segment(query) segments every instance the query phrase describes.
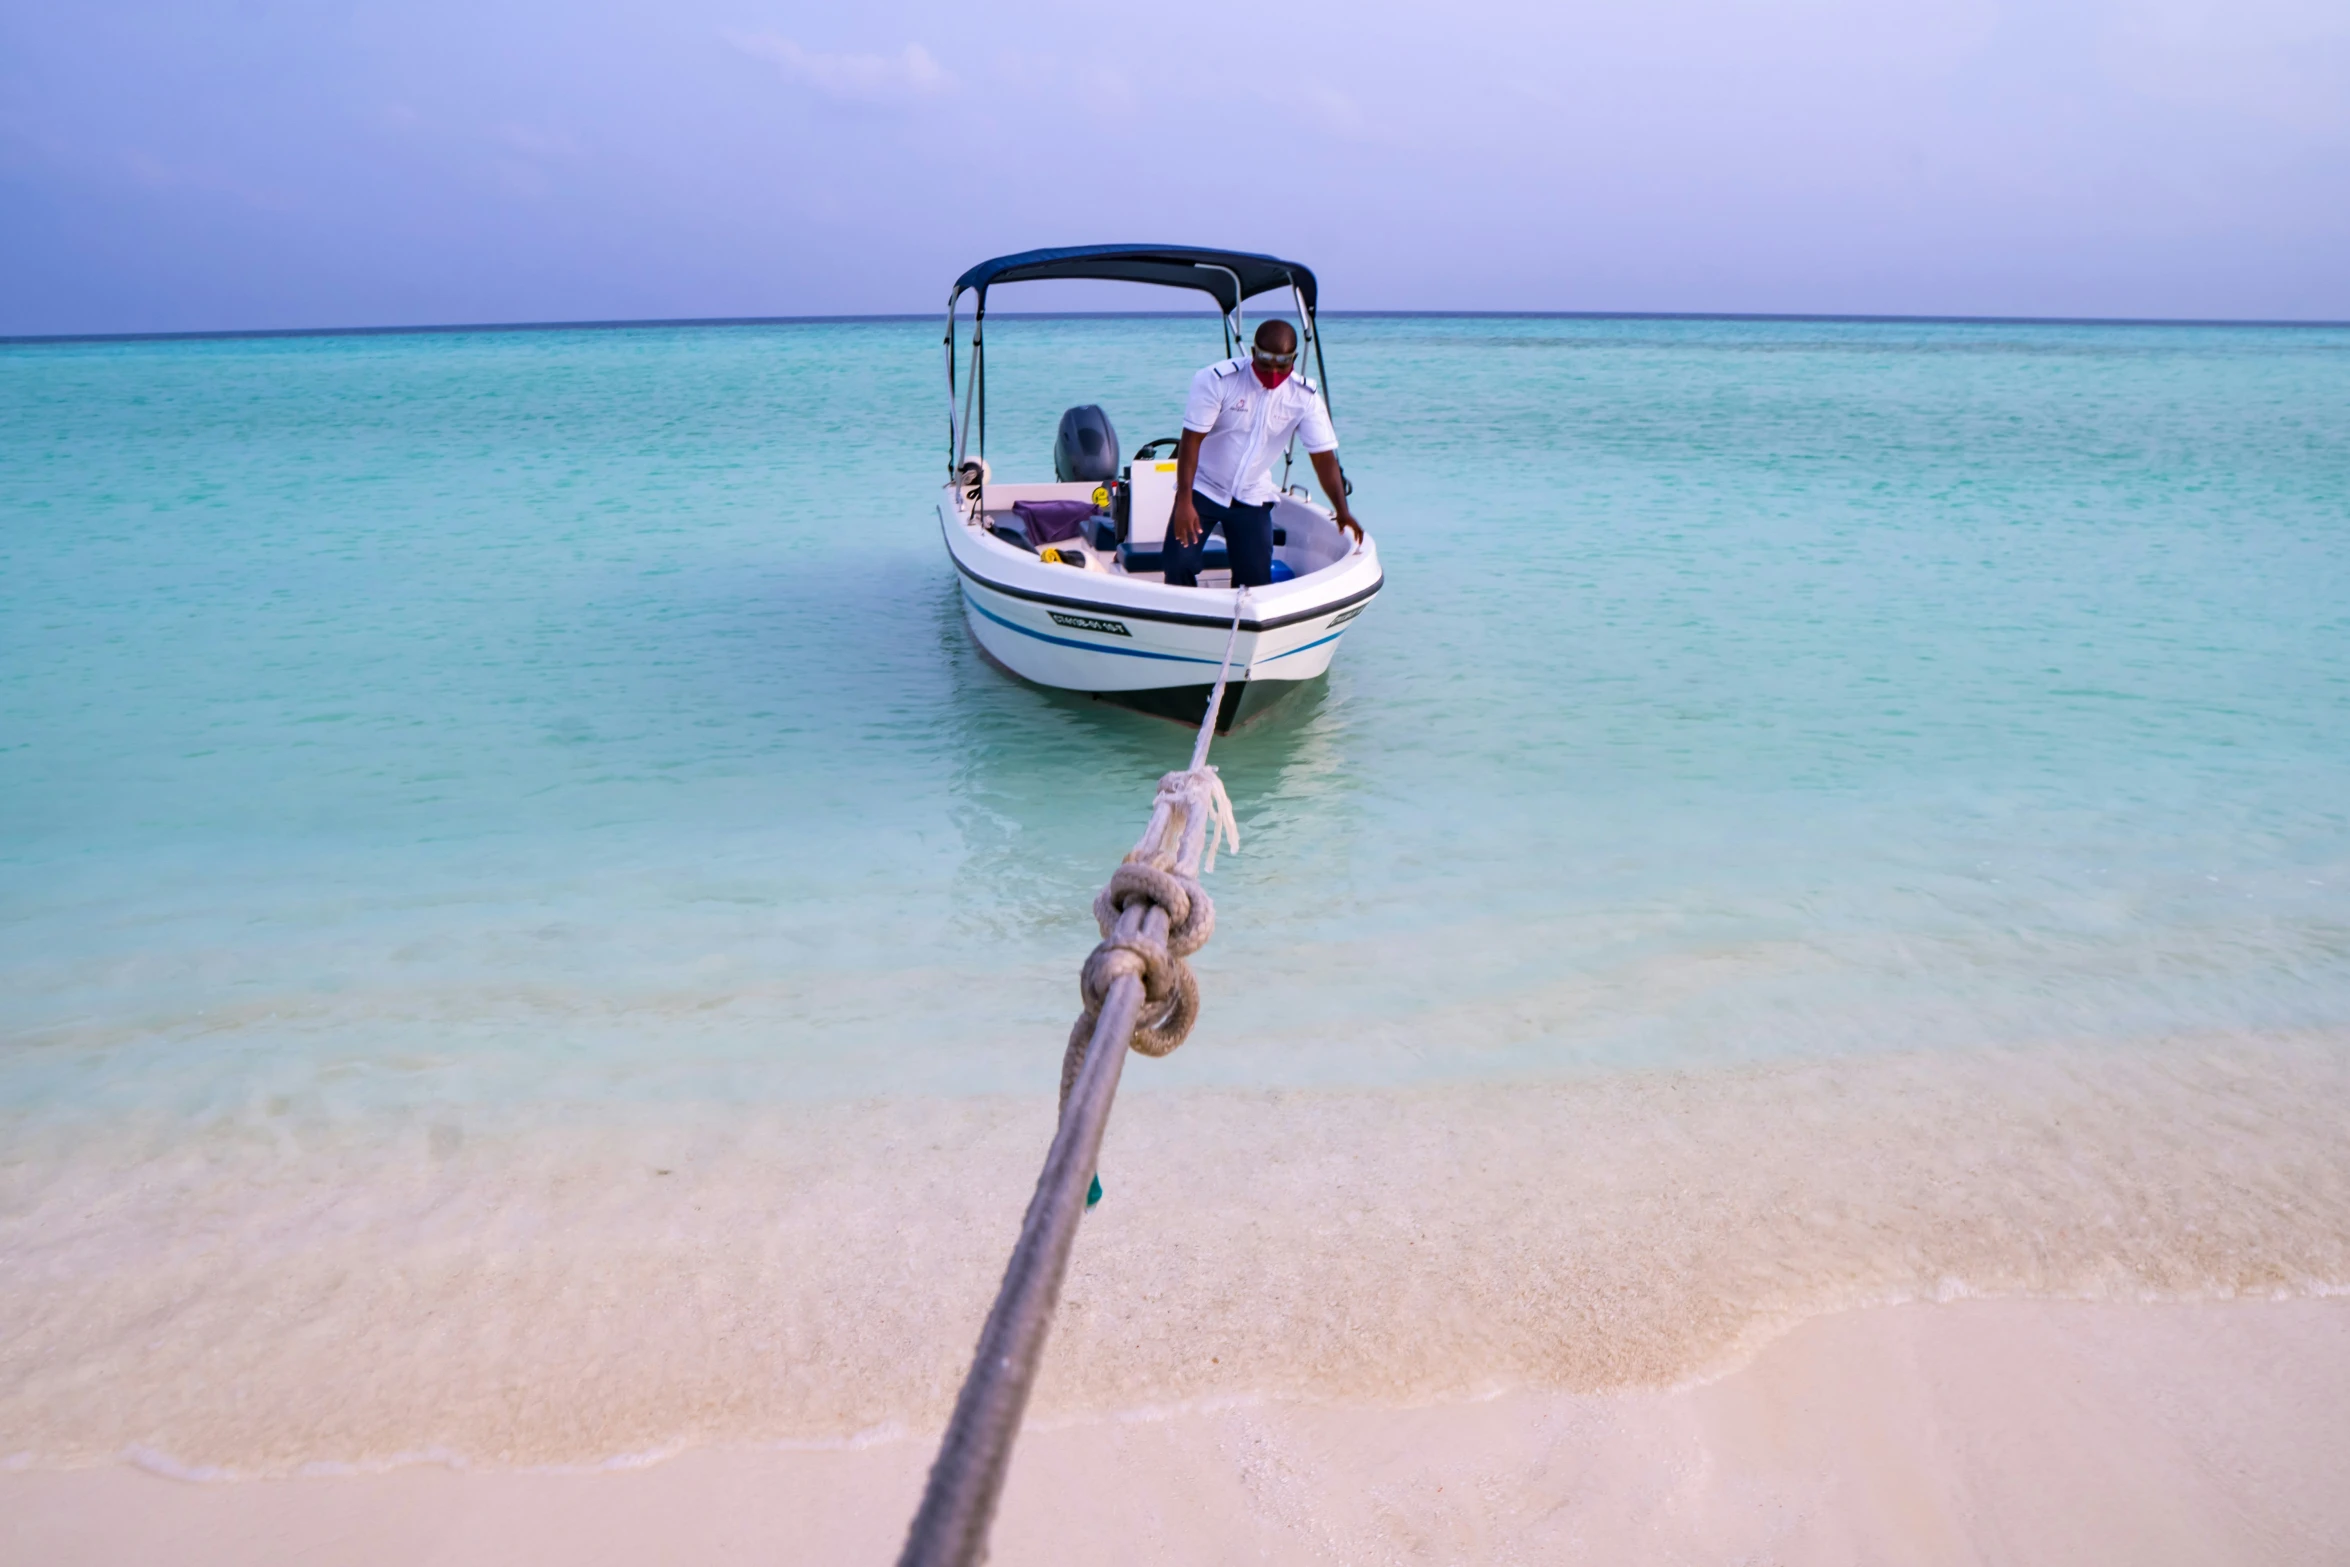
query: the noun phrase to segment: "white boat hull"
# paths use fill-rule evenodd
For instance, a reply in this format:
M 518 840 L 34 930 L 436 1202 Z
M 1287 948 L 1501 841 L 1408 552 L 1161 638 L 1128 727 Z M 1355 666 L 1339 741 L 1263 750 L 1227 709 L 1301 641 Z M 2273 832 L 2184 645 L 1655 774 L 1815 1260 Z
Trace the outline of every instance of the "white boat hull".
M 1218 725 L 1225 729 L 1270 705 L 1270 699 L 1326 672 L 1344 636 L 1383 585 L 1375 545 L 1323 546 L 1339 558 L 1288 581 L 1244 590 L 1217 586 L 1171 587 L 1153 577 L 1052 564 L 997 538 L 969 519 L 963 495 L 950 485 L 938 504 L 939 521 L 957 572 L 967 621 L 979 646 L 1003 668 L 1041 685 L 1101 695 L 1197 723 L 1231 641 L 1231 691 Z M 1293 535 L 1337 534 L 1326 512 L 1287 496 L 1275 518 Z M 1231 633 L 1236 603 L 1246 593 L 1237 638 Z

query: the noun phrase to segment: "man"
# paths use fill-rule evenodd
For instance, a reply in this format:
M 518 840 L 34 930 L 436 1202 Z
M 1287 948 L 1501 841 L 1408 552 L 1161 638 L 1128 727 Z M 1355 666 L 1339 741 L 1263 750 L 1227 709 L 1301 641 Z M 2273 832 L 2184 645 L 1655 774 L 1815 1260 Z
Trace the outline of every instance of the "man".
M 1176 492 L 1164 556 L 1164 580 L 1171 585 L 1195 587 L 1209 532 L 1223 531 L 1236 587 L 1264 585 L 1271 581 L 1273 504 L 1278 494 L 1269 470 L 1294 433 L 1301 438 L 1323 491 L 1333 502 L 1337 523 L 1361 541 L 1362 529 L 1350 511 L 1336 454 L 1337 441 L 1322 400 L 1310 381 L 1292 375 L 1299 349 L 1296 334 L 1287 323 L 1275 319 L 1259 326 L 1251 356 L 1213 364 L 1193 376 L 1177 457 Z

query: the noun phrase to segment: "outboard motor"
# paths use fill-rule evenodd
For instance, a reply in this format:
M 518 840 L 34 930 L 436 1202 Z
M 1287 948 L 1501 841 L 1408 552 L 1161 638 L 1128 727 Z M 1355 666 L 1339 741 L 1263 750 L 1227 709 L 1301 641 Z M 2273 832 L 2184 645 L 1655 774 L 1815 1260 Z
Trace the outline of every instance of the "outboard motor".
M 1106 483 L 1117 478 L 1119 469 L 1119 447 L 1113 426 L 1101 406 L 1087 405 L 1068 409 L 1061 418 L 1054 446 L 1054 465 L 1057 481 Z

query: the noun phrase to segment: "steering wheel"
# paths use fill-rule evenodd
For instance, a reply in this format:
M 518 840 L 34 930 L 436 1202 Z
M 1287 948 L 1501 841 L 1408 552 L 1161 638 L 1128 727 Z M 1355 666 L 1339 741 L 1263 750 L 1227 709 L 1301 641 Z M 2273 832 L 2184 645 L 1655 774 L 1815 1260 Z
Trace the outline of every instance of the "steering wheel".
M 1176 449 L 1180 444 L 1180 438 L 1162 438 L 1147 443 L 1135 453 L 1133 460 L 1137 462 L 1150 460 L 1159 448 L 1164 447 L 1170 450 Z

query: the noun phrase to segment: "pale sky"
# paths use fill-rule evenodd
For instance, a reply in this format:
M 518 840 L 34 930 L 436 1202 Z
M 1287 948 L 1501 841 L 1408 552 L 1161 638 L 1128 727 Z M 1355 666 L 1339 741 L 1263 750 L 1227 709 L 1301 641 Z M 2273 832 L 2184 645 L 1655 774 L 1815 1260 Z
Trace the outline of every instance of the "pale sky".
M 0 334 L 935 311 L 959 270 L 991 254 L 1049 244 L 1134 239 L 1270 250 L 1314 265 L 1330 308 L 2350 318 L 2350 0 L 1834 0 L 1224 4 L 1122 7 L 1035 0 L 960 6 L 908 0 L 821 7 L 743 0 L 405 0 L 399 4 L 0 0 Z M 1006 292 L 999 307 L 1178 305 L 1146 291 L 1082 298 Z

